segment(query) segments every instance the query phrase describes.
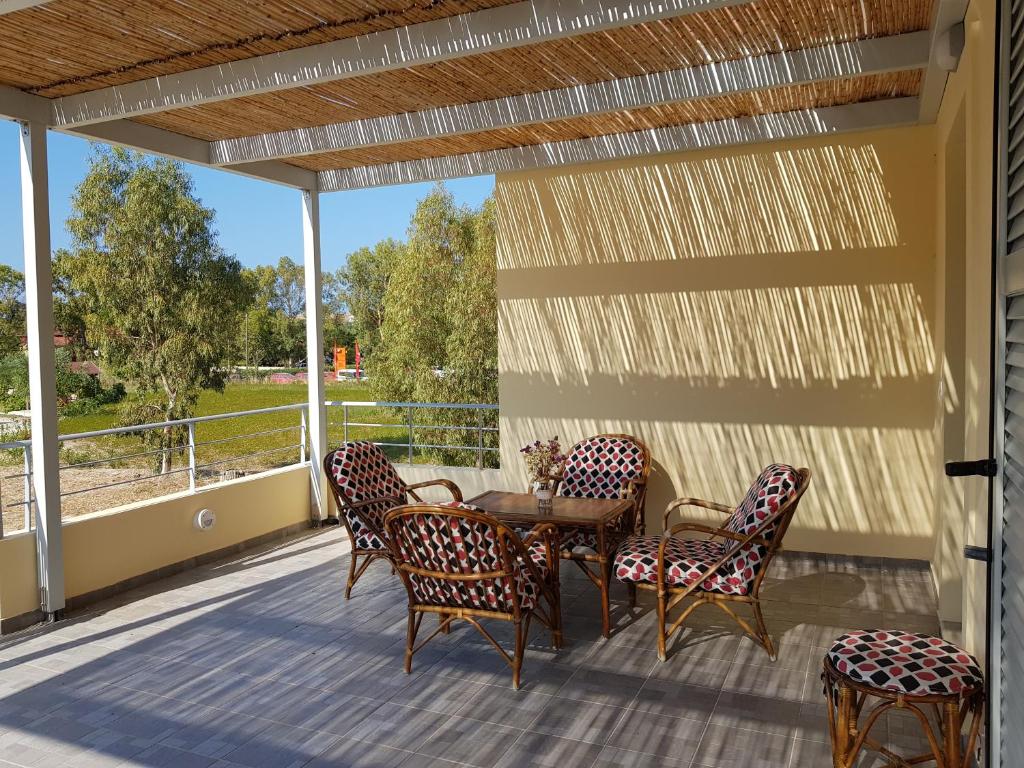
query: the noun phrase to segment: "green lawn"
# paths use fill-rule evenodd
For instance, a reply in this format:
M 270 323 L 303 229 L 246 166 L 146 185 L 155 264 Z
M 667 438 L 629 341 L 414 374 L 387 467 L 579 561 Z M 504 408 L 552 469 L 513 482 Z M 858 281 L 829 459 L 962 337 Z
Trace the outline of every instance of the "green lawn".
M 196 426 L 197 466 L 210 464 L 210 471 L 233 469 L 248 471 L 286 465 L 298 459 L 300 414 L 297 410 L 204 422 Z M 228 384 L 223 393 L 203 392 L 195 415 L 201 416 L 257 409 L 304 402 L 307 397 L 306 384 Z M 117 467 L 155 466 L 157 456 L 125 456 L 153 450 L 138 436 L 128 434 L 63 443 L 62 463 L 68 465 L 105 460 L 96 466 Z M 407 444 L 406 414 L 375 408 L 351 408 L 349 422 L 396 424 L 394 428 L 350 427 L 348 439 L 371 439 L 383 442 Z M 92 414 L 60 419 L 60 433 L 64 435 L 105 429 L 118 426 L 118 407 L 114 405 Z M 326 385 L 326 398 L 335 401 L 371 401 L 372 391 L 363 383 L 348 382 Z M 335 446 L 344 439 L 341 407 L 328 408 L 328 443 Z M 474 444 L 465 434 L 450 432 L 439 438 L 435 435 L 426 439 L 447 441 L 448 436 Z M 386 449 L 393 458 L 404 458 L 409 454 L 405 447 L 391 447 Z M 175 466 L 187 465 L 187 455 L 174 457 Z M 459 456 L 465 455 L 465 464 L 473 461 L 472 453 L 460 451 Z M 487 445 L 496 445 L 496 436 L 487 434 Z M 496 421 L 496 413 L 487 413 L 488 425 Z M 417 441 L 425 442 L 425 435 L 417 433 Z M 427 413 L 416 417 L 427 420 Z

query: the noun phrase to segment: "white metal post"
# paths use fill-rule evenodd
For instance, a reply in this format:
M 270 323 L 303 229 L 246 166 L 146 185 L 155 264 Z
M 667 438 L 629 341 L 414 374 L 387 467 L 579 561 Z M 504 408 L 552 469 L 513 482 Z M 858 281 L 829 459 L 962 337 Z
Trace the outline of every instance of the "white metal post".
M 195 422 L 190 421 L 187 426 L 188 436 L 189 481 L 190 491 L 195 491 L 197 486 L 196 442 L 196 429 Z
M 54 329 L 48 195 L 47 130 L 43 123 L 26 122 L 21 125 L 20 155 L 21 167 L 25 280 L 31 421 L 32 479 L 36 509 L 36 526 L 42 610 L 52 618 L 59 618 L 65 606 L 60 494 L 57 407 L 55 372 Z
M 328 516 L 326 487 L 321 465 L 327 449 L 327 421 L 324 385 L 322 285 L 320 237 L 319 192 L 315 188 L 302 191 L 304 263 L 305 277 L 305 310 L 308 387 L 308 416 L 306 426 L 308 433 L 312 501 L 313 505 L 312 514 L 314 522 L 324 522 Z

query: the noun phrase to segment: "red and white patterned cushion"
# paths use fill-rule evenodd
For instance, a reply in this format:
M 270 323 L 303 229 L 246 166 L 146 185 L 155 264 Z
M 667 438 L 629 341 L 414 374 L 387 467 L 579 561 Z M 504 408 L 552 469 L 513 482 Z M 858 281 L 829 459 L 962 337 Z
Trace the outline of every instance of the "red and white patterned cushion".
M 706 591 L 727 594 L 746 595 L 749 591 L 752 580 L 744 571 L 736 572 L 720 569 L 707 578 L 703 575 L 725 554 L 725 545 L 714 541 L 673 538 L 667 543 L 665 554 L 665 575 L 667 585 L 685 587 L 704 578 L 701 588 Z M 661 536 L 629 537 L 621 544 L 616 554 L 614 565 L 615 576 L 621 581 L 657 584 L 657 562 Z
M 621 498 L 630 481 L 641 476 L 644 469 L 644 453 L 641 447 L 628 439 L 616 437 L 598 436 L 585 440 L 573 447 L 567 459 L 561 481 L 558 486 L 558 495 L 568 497 L 603 498 Z
M 838 672 L 857 682 L 885 690 L 913 695 L 950 695 L 983 685 L 983 673 L 976 659 L 958 647 L 940 638 L 894 630 L 860 630 L 843 635 L 836 640 L 827 653 L 827 658 Z
M 468 574 L 503 570 L 495 527 L 489 523 L 425 511 L 399 517 L 398 524 L 404 528 L 404 534 L 397 538 L 396 543 L 403 561 L 423 569 L 455 574 Z M 514 595 L 518 596 L 521 609 L 531 609 L 536 603 L 540 590 L 532 569 L 517 560 L 513 565 L 513 576 L 459 581 L 409 574 L 415 599 L 422 604 L 490 610 L 508 613 L 513 611 Z M 442 506 L 477 509 L 468 505 L 452 502 Z M 536 554 L 531 550 L 529 554 L 536 561 Z
M 560 540 L 560 544 L 562 548 L 571 552 L 578 547 L 587 548 L 596 551 L 598 545 L 596 532 L 592 529 L 584 528 L 571 528 L 564 531 Z
M 364 516 L 381 528 L 384 514 L 395 506 L 395 502 L 384 502 L 361 508 L 358 513 L 351 512 L 347 505 L 382 497 L 391 497 L 403 501 L 407 499 L 407 489 L 391 462 L 378 445 L 367 441 L 346 442 L 330 455 L 331 479 L 346 504 L 343 512 L 354 536 L 353 546 L 358 549 L 369 550 L 387 550 L 386 544 L 363 522 L 360 516 Z

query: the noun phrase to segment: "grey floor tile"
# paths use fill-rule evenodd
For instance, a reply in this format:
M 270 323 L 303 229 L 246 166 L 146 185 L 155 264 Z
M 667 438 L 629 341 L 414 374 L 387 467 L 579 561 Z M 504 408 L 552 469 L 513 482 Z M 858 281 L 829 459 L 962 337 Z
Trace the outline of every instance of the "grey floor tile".
M 437 729 L 416 751 L 422 754 L 445 759 L 481 768 L 492 768 L 525 732 L 521 730 L 466 718 L 452 717 Z
M 527 732 L 508 751 L 498 764 L 496 768 L 570 768 L 591 768 L 601 751 L 602 747 L 598 745 Z
M 633 710 L 628 710 L 606 741 L 609 746 L 681 760 L 691 761 L 707 725 L 706 721 L 672 717 Z
M 653 669 L 650 676 L 662 680 L 666 680 L 685 685 L 699 686 L 717 689 L 722 687 L 731 668 L 732 662 L 726 659 L 720 659 L 708 658 L 699 660 L 689 659 L 684 656 L 675 656 L 663 662 L 657 663 Z
M 634 752 L 614 747 L 606 746 L 599 754 L 592 768 L 690 768 L 690 759 L 682 760 L 656 755 Z
M 543 733 L 564 738 L 598 744 L 604 744 L 619 722 L 628 711 L 620 706 L 614 706 L 586 701 L 577 701 L 554 696 L 550 702 L 539 714 L 529 728 L 530 732 Z
M 720 725 L 709 725 L 702 738 L 693 760 L 693 766 L 705 766 L 709 768 L 777 768 L 788 765 L 791 751 L 792 739 L 786 736 L 732 728 Z
M 781 666 L 756 666 L 733 662 L 722 688 L 723 691 L 752 694 L 770 698 L 802 702 L 804 695 L 804 688 L 807 678 L 806 666 L 802 663 L 796 668 L 788 668 Z
M 268 723 L 259 733 L 243 744 L 225 755 L 226 760 L 251 768 L 299 768 L 337 742 L 339 737 L 333 734 L 311 731 L 280 724 Z
M 346 734 L 347 738 L 367 741 L 399 749 L 415 751 L 440 727 L 448 720 L 448 716 L 428 711 L 405 707 L 390 703 L 385 703 Z
M 622 706 L 628 706 L 644 684 L 645 679 L 641 677 L 585 668 L 581 666 L 558 690 L 556 695 L 563 698 Z
M 156 745 L 140 753 L 134 761 L 149 768 L 209 768 L 216 762 L 215 758 L 199 755 L 163 745 Z
M 667 680 L 650 678 L 645 683 L 630 706 L 642 712 L 698 720 L 708 720 L 721 692 L 716 689 L 680 684 Z
M 501 686 L 480 686 L 475 690 L 462 684 L 455 689 L 461 693 L 461 705 L 457 711 L 458 716 L 518 728 L 528 728 L 555 698 L 551 695 L 524 690 L 517 691 L 509 687 Z
M 302 768 L 395 768 L 405 763 L 413 754 L 403 750 L 399 750 L 368 742 L 348 739 L 341 739 L 308 762 Z
M 727 728 L 738 728 L 788 736 L 796 736 L 801 727 L 801 712 L 802 704 L 794 701 L 782 700 L 749 694 L 723 691 L 716 703 L 710 719 L 711 724 Z

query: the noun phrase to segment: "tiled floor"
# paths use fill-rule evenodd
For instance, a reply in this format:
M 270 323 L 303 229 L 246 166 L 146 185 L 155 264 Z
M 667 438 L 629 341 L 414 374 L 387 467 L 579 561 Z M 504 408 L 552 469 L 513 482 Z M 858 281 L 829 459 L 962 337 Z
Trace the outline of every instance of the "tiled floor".
M 526 656 L 523 690 L 511 691 L 509 670 L 467 624 L 418 653 L 411 677 L 401 671 L 407 601 L 400 583 L 382 564 L 373 567 L 347 603 L 341 598 L 346 545 L 340 531 L 330 530 L 222 564 L 207 566 L 123 596 L 52 627 L 0 641 L 0 766 L 166 766 L 170 768 L 233 768 L 439 766 L 586 768 L 831 766 L 818 671 L 824 644 L 848 628 L 884 625 L 935 632 L 934 599 L 925 570 L 792 555 L 776 562 L 765 594 L 767 620 L 782 649 L 775 665 L 711 607 L 696 612 L 692 628 L 672 645 L 666 664 L 656 659 L 652 604 L 648 599 L 630 616 L 621 590 L 616 589 L 616 635 L 601 641 L 596 596 L 590 584 L 565 567 L 563 589 L 566 648 L 554 653 L 540 627 Z M 882 730 L 897 749 L 917 740 L 905 721 L 891 721 Z

